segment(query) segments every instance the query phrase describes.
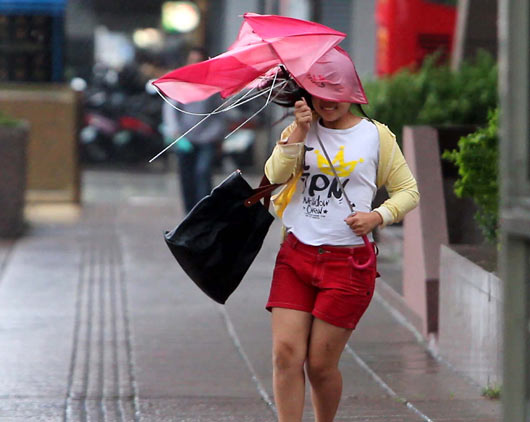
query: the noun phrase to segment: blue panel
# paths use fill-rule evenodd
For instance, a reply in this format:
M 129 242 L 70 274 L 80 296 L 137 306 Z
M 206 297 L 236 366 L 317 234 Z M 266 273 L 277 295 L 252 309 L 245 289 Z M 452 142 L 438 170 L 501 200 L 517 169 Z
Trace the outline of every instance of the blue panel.
M 67 0 L 0 0 L 0 14 L 19 14 L 23 15 L 34 14 L 59 15 L 64 14 Z
M 63 63 L 64 31 L 64 22 L 62 17 L 57 17 L 53 19 L 52 42 L 51 44 L 52 48 L 52 73 L 51 77 L 53 82 L 61 82 L 63 79 Z

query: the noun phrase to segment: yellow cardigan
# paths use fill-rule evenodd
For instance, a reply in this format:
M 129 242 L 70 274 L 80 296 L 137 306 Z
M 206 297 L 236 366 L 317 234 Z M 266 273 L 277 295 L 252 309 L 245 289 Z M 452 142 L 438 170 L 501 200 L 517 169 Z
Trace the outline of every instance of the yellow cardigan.
M 384 226 L 403 220 L 405 214 L 417 206 L 419 199 L 419 194 L 415 180 L 396 141 L 396 137 L 387 126 L 374 120 L 373 122 L 376 126 L 379 134 L 380 145 L 376 184 L 378 188 L 385 186 L 390 197 L 379 207 L 374 210 L 382 216 Z M 296 126 L 295 121 L 282 132 L 281 137 L 265 165 L 265 173 L 271 183 L 285 183 L 280 192 L 272 197 L 273 204 L 277 215 L 281 217 L 285 208 L 291 199 L 295 191 L 297 182 L 302 173 L 304 154 L 303 143 L 293 144 L 285 144 L 285 142 Z M 317 124 L 315 119 L 312 124 Z

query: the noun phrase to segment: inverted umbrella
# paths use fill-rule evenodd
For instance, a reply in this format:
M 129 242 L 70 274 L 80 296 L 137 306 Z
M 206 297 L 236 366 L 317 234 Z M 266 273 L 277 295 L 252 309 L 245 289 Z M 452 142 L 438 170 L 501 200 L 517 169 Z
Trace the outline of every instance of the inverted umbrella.
M 281 16 L 246 13 L 236 41 L 232 44 L 227 52 L 205 61 L 179 68 L 157 79 L 153 84 L 166 96 L 179 102 L 186 103 L 202 100 L 216 93 L 225 98 L 240 91 L 271 69 L 282 63 L 295 79 L 304 75 L 311 66 L 325 53 L 345 39 L 346 34 L 317 23 Z
M 336 46 L 328 51 L 323 55 L 305 72 L 300 75 L 292 75 L 298 84 L 312 95 L 325 100 L 340 102 L 346 102 L 360 104 L 367 104 L 368 102 L 359 77 L 357 73 L 353 62 L 347 52 L 340 47 Z
M 177 69 L 165 75 L 153 83 L 165 96 L 182 103 L 202 100 L 216 93 L 226 98 L 248 87 L 257 85 L 257 79 L 267 74 L 273 80 L 265 106 L 270 101 L 280 71 L 267 73 L 280 65 L 287 70 L 290 77 L 311 94 L 334 101 L 367 103 L 352 61 L 344 50 L 335 47 L 345 38 L 345 34 L 316 23 L 278 16 L 246 13 L 237 39 L 227 52 L 208 60 Z M 235 175 L 224 182 L 208 196 L 203 198 L 176 229 L 165 237 L 172 252 L 193 281 L 211 297 L 223 303 L 237 286 L 260 248 L 273 217 L 259 204 L 253 204 L 244 198 L 250 194 L 248 185 L 242 195 L 231 183 L 240 178 Z M 248 260 L 234 259 L 237 248 L 241 250 L 250 249 L 252 253 Z M 240 216 L 259 209 L 266 217 L 263 224 L 253 215 L 246 219 Z M 373 254 L 363 265 L 353 264 L 363 269 L 374 262 L 373 252 L 366 236 L 362 238 Z M 256 232 L 257 238 L 252 240 L 252 249 L 243 239 Z M 221 106 L 203 118 L 197 125 L 219 110 Z M 242 220 L 252 224 L 248 227 L 241 224 Z M 227 279 L 219 280 L 219 274 L 224 274 Z M 249 207 L 245 213 L 239 213 L 245 206 Z M 220 254 L 227 251 L 230 257 L 224 257 Z M 242 234 L 242 238 L 235 236 L 236 232 Z M 206 243 L 214 249 L 204 248 Z M 276 187 L 271 185 L 264 189 Z

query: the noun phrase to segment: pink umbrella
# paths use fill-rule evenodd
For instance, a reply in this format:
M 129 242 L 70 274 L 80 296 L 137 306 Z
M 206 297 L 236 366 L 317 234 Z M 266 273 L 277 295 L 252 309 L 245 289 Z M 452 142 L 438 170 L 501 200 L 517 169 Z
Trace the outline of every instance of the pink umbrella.
M 153 83 L 165 96 L 182 103 L 202 100 L 216 93 L 226 98 L 248 87 L 257 85 L 257 79 L 281 64 L 286 68 L 292 78 L 312 95 L 332 101 L 367 104 L 366 97 L 353 63 L 347 53 L 337 46 L 347 35 L 320 24 L 281 16 L 246 13 L 236 41 L 232 44 L 227 52 L 205 61 L 179 68 L 161 77 Z M 374 263 L 375 255 L 367 237 L 362 237 L 371 254 L 367 262 L 361 265 L 354 263 L 357 268 L 364 268 Z M 277 73 L 271 71 L 273 80 L 267 104 L 274 89 Z M 150 161 L 152 161 L 188 133 L 186 132 Z M 191 129 L 200 124 L 212 114 L 217 112 L 220 107 L 207 115 Z M 350 203 L 350 211 L 354 212 Z
M 346 102 L 361 104 L 367 104 L 368 102 L 359 77 L 352 61 L 347 52 L 340 47 L 336 46 L 328 51 L 323 55 L 304 73 L 298 76 L 292 75 L 297 83 L 312 95 L 329 101 Z
M 246 13 L 236 41 L 232 44 L 227 52 L 202 62 L 179 68 L 161 77 L 153 83 L 166 96 L 182 103 L 187 103 L 202 100 L 216 93 L 225 98 L 238 92 L 279 64 L 283 64 L 295 79 L 302 78 L 315 62 L 344 39 L 347 35 L 317 23 L 281 16 Z

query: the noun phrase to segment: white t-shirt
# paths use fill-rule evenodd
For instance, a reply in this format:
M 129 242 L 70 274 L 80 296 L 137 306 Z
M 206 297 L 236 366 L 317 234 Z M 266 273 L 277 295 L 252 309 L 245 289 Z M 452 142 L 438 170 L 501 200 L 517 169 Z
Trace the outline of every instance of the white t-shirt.
M 379 138 L 376 126 L 368 120 L 364 119 L 349 129 L 330 129 L 323 126 L 319 121 L 312 124 L 305 141 L 305 161 L 302 176 L 297 184 L 296 191 L 284 212 L 282 220 L 288 232 L 292 232 L 303 243 L 311 245 L 352 245 L 363 244 L 363 239 L 355 234 L 344 220 L 350 214 L 350 210 L 316 137 L 316 129 L 330 157 L 355 211 L 370 212 L 372 202 L 377 191 L 376 180 L 379 156 Z M 373 241 L 371 233 L 368 238 Z

